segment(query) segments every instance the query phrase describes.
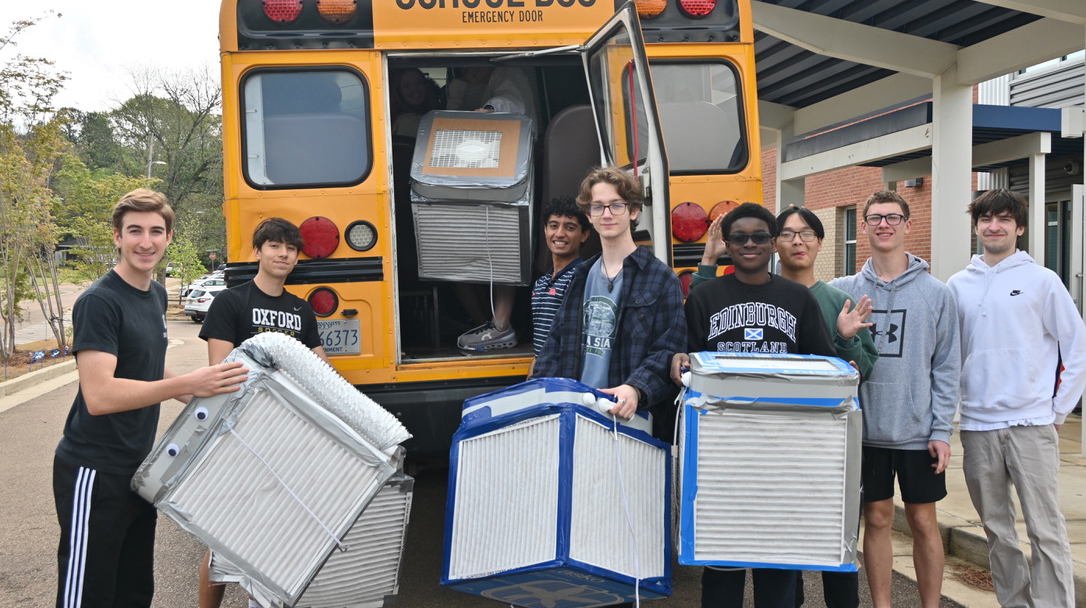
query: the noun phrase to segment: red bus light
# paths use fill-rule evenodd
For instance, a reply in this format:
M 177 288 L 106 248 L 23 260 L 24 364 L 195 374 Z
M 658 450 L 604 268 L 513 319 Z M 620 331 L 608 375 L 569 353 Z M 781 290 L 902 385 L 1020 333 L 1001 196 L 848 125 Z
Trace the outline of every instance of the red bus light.
M 286 24 L 296 19 L 300 14 L 302 7 L 302 0 L 262 0 L 263 11 L 269 19 L 279 24 Z
M 683 297 L 688 297 L 692 284 L 693 271 L 687 270 L 680 273 L 678 277 L 680 281 Z
M 718 216 L 725 215 L 737 207 L 738 207 L 738 203 L 734 201 L 721 201 L 713 207 L 709 215 L 710 221 L 714 221 Z
M 320 287 L 310 294 L 308 301 L 315 315 L 319 317 L 327 317 L 337 310 L 339 302 L 336 293 L 329 288 L 325 287 Z
M 635 3 L 638 16 L 641 19 L 652 19 L 658 17 L 665 9 L 667 5 L 667 0 L 636 0 Z
M 698 19 L 706 17 L 716 6 L 716 0 L 678 0 L 678 5 L 682 13 L 692 18 Z
M 344 23 L 355 15 L 357 8 L 357 0 L 318 0 L 317 3 L 318 12 L 325 20 L 334 25 L 340 25 Z
M 672 233 L 675 238 L 683 242 L 692 242 L 698 240 L 706 233 L 709 223 L 705 209 L 691 202 L 684 202 L 674 208 L 671 215 Z
M 340 239 L 339 230 L 331 220 L 323 217 L 315 216 L 304 221 L 299 228 L 304 243 L 303 252 L 312 259 L 321 259 L 330 256 L 338 247 Z

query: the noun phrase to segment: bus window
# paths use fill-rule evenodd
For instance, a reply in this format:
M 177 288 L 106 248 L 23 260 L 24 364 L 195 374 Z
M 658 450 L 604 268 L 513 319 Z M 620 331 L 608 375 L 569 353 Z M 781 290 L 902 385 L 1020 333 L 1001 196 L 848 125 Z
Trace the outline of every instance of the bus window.
M 722 62 L 655 62 L 651 64 L 654 83 L 671 172 L 677 174 L 733 173 L 741 170 L 747 165 L 748 157 L 737 71 L 730 65 Z
M 364 179 L 371 165 L 367 106 L 363 80 L 360 74 L 346 68 L 303 71 L 253 71 L 243 82 L 245 177 L 253 187 L 262 189 L 312 187 L 332 185 L 353 185 Z

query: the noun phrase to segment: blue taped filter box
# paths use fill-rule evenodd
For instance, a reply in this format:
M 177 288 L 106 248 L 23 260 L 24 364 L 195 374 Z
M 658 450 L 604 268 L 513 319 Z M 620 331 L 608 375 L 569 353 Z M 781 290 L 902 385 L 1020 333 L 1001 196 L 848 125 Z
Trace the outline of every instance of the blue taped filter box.
M 444 544 L 442 584 L 453 589 L 521 607 L 578 608 L 665 597 L 671 595 L 670 482 L 670 446 L 651 437 L 647 418 L 639 415 L 629 425 L 601 412 L 603 393 L 572 380 L 548 378 L 533 380 L 466 401 L 461 426 L 453 436 Z
M 858 374 L 848 363 L 836 358 L 823 356 L 704 352 L 691 354 L 691 378 L 679 412 L 679 564 L 692 565 L 854 571 L 859 532 L 862 417 L 857 398 Z

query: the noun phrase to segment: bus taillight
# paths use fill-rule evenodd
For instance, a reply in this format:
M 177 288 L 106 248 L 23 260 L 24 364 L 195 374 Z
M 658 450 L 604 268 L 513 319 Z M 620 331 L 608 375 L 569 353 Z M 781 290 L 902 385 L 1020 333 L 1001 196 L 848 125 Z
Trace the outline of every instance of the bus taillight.
M 377 238 L 376 228 L 369 222 L 363 220 L 359 220 L 350 224 L 345 233 L 347 244 L 353 249 L 360 252 L 369 250 L 376 244 Z
M 262 0 L 262 4 L 264 13 L 269 19 L 279 24 L 286 24 L 296 19 L 300 14 L 302 7 L 302 0 Z
M 683 14 L 689 17 L 698 19 L 706 17 L 716 6 L 716 0 L 678 0 L 678 5 Z
M 338 228 L 329 218 L 316 216 L 306 219 L 299 227 L 304 244 L 302 252 L 314 259 L 320 259 L 328 257 L 338 248 L 340 237 Z
M 667 5 L 667 0 L 636 0 L 635 4 L 639 19 L 651 19 L 657 17 L 663 12 Z
M 320 287 L 312 292 L 308 297 L 308 301 L 315 315 L 319 317 L 327 317 L 336 311 L 339 303 L 337 294 L 331 289 L 326 287 Z
M 334 25 L 341 25 L 354 16 L 357 10 L 357 0 L 317 0 L 317 5 L 318 11 L 322 18 Z
M 674 208 L 671 215 L 672 233 L 675 238 L 683 242 L 692 242 L 701 238 L 707 230 L 709 223 L 705 210 L 700 206 L 691 202 L 684 202 Z
M 682 272 L 678 276 L 680 283 L 683 297 L 688 297 L 692 285 L 693 271 L 687 270 Z
M 721 201 L 714 206 L 710 212 L 709 217 L 710 221 L 716 220 L 717 217 L 725 215 L 737 207 L 738 207 L 738 203 L 734 201 Z

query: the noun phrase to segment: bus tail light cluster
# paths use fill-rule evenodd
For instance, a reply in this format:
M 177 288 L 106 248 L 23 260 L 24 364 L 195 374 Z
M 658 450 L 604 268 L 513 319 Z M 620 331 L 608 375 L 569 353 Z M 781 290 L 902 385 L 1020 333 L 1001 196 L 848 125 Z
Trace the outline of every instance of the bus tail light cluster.
M 714 221 L 717 217 L 727 214 L 740 205 L 734 201 L 721 201 L 714 206 L 710 212 L 709 217 L 710 222 Z
M 678 240 L 686 243 L 697 241 L 706 233 L 710 222 L 706 212 L 701 206 L 691 202 L 684 202 L 674 208 L 671 215 L 672 235 Z
M 339 300 L 338 296 L 332 289 L 325 287 L 320 287 L 312 292 L 308 297 L 308 301 L 314 313 L 318 317 L 327 317 L 336 311 L 339 306 Z
M 278 24 L 286 24 L 295 20 L 301 12 L 302 6 L 302 0 L 262 0 L 262 5 L 264 13 L 269 19 Z
M 635 0 L 636 8 L 640 19 L 652 19 L 660 16 L 665 10 L 670 2 L 675 1 L 683 16 L 694 19 L 700 19 L 708 16 L 717 5 L 717 0 Z
M 317 6 L 318 12 L 325 20 L 334 25 L 340 25 L 344 23 L 354 16 L 357 10 L 357 0 L 317 0 Z
M 716 6 L 716 0 L 678 0 L 678 5 L 680 9 L 686 16 L 697 19 L 706 17 Z
M 312 259 L 322 259 L 331 255 L 338 248 L 340 237 L 338 228 L 333 221 L 325 217 L 316 216 L 306 219 L 299 228 L 304 243 L 303 252 Z

